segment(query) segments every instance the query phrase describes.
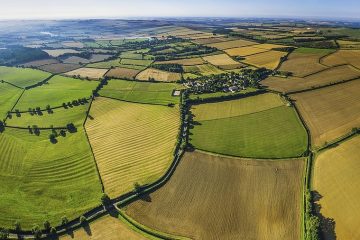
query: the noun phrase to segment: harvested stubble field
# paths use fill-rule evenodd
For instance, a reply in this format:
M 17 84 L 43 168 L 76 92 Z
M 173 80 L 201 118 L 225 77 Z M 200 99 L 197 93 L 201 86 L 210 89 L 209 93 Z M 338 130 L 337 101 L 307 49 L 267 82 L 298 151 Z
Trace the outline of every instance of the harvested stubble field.
M 27 130 L 6 129 L 0 136 L 0 185 L 0 208 L 2 212 L 0 219 L 1 227 L 13 227 L 15 220 L 20 220 L 23 229 L 29 229 L 35 224 L 41 226 L 45 220 L 49 220 L 53 226 L 61 223 L 61 218 L 66 215 L 70 220 L 99 205 L 101 194 L 101 187 L 90 147 L 82 128 L 78 128 L 77 132 L 72 134 L 67 133 L 66 137 L 59 137 L 57 144 L 50 143 L 49 138 L 50 131 L 41 131 L 39 136 L 29 134 Z
M 254 239 L 261 240 L 284 239 L 300 239 L 301 221 L 302 185 L 304 163 L 303 159 L 283 160 L 278 161 L 242 159 L 211 155 L 196 151 L 186 152 L 170 181 L 161 188 L 148 196 L 149 201 L 139 200 L 126 207 L 126 212 L 137 221 L 147 226 L 160 231 L 180 236 L 185 236 L 194 239 Z
M 282 71 L 292 72 L 294 76 L 301 77 L 326 69 L 327 67 L 319 63 L 320 58 L 334 51 L 335 50 L 322 49 L 300 48 L 298 48 L 289 55 L 287 61 L 283 62 L 279 70 Z
M 133 230 L 119 219 L 115 217 L 107 216 L 90 223 L 89 227 L 90 231 L 83 229 L 76 230 L 72 235 L 65 235 L 60 237 L 59 240 L 74 240 L 72 239 L 81 240 L 139 240 L 144 240 L 149 239 L 138 233 Z
M 81 68 L 81 65 L 77 64 L 73 64 L 57 63 L 58 64 L 53 64 L 45 65 L 38 67 L 40 69 L 44 71 L 49 72 L 55 74 L 63 73 L 71 71 L 76 69 Z
M 301 122 L 293 108 L 286 105 L 278 95 L 269 93 L 246 98 L 242 99 L 223 102 L 195 105 L 191 108 L 194 115 L 194 127 L 191 131 L 190 142 L 195 148 L 216 153 L 234 156 L 261 158 L 280 158 L 295 157 L 299 156 L 305 152 L 307 147 L 307 134 Z
M 15 107 L 21 111 L 26 111 L 30 108 L 40 107 L 41 109 L 45 109 L 47 105 L 54 107 L 60 106 L 64 103 L 71 102 L 80 98 L 89 98 L 92 94 L 92 90 L 95 89 L 99 82 L 93 81 L 89 81 L 60 76 L 55 76 L 49 80 L 47 84 L 25 91 Z
M 304 78 L 294 77 L 282 78 L 284 77 L 270 77 L 265 80 L 261 82 L 261 84 L 277 91 L 286 92 L 290 92 L 303 90 L 310 89 L 316 87 L 324 86 L 335 83 L 346 81 L 360 77 L 360 71 L 348 65 L 343 65 L 341 66 L 333 67 L 317 73 L 308 76 Z
M 11 85 L 6 83 L 1 83 L 0 81 L 0 121 L 2 121 L 6 116 L 8 111 L 11 110 L 14 105 L 20 96 L 22 92 L 22 90 Z
M 72 49 L 56 49 L 52 50 L 43 50 L 51 56 L 54 57 L 58 57 L 64 54 L 73 53 L 80 53 L 79 51 Z
M 334 140 L 350 132 L 355 127 L 360 127 L 360 119 L 358 114 L 360 111 L 360 79 L 345 83 L 320 89 L 297 94 L 290 95 L 291 99 L 294 99 L 297 106 L 307 125 L 310 129 L 313 145 L 318 147 L 321 146 L 327 142 Z
M 26 87 L 37 83 L 42 81 L 51 76 L 49 73 L 38 70 L 36 70 L 28 68 L 24 68 L 8 67 L 0 66 L 0 80 L 3 80 L 13 84 L 20 87 Z
M 134 183 L 147 184 L 156 180 L 165 173 L 173 159 L 173 153 L 177 137 L 180 122 L 179 117 L 179 111 L 178 107 L 159 106 L 146 104 L 138 104 L 103 98 L 98 98 L 93 103 L 91 108 L 90 115 L 93 120 L 86 121 L 86 127 L 104 185 L 106 193 L 111 197 L 116 197 L 129 191 L 134 190 Z
M 360 204 L 358 200 L 360 196 L 359 186 L 360 182 L 358 171 L 360 167 L 360 137 L 355 137 L 337 146 L 319 154 L 315 161 L 313 181 L 313 189 L 319 193 L 321 197 L 318 203 L 321 207 L 320 213 L 326 218 L 330 218 L 335 220 L 335 233 L 337 239 L 359 239 L 360 235 L 359 223 L 360 215 Z M 325 233 L 325 239 L 334 239 L 334 237 Z
M 250 46 L 251 47 L 247 47 L 233 48 L 225 50 L 225 52 L 231 56 L 247 56 L 251 55 L 266 52 L 270 50 L 258 48 Z
M 55 64 L 60 62 L 56 59 L 51 59 L 51 58 L 49 59 L 39 60 L 28 62 L 22 65 L 22 66 L 27 67 L 39 67 L 44 65 Z
M 86 78 L 93 79 L 97 80 L 101 78 L 105 75 L 108 70 L 106 69 L 88 68 L 81 68 L 79 69 L 78 69 L 65 73 L 65 75 L 70 76 L 79 76 L 82 78 Z
M 113 98 L 121 100 L 126 101 L 141 103 L 158 104 L 167 105 L 172 103 L 175 104 L 179 103 L 180 97 L 176 97 L 172 96 L 173 91 L 181 89 L 184 87 L 182 85 L 173 83 L 161 83 L 139 82 L 134 81 L 114 80 L 110 80 L 108 84 L 103 87 L 99 93 L 101 96 Z
M 164 71 L 152 68 L 149 68 L 139 73 L 136 77 L 137 80 L 145 81 L 149 81 L 149 79 L 153 79 L 157 81 L 172 82 L 173 82 L 177 81 L 181 79 L 181 74 L 177 73 Z
M 218 55 L 214 55 L 203 57 L 204 60 L 209 63 L 213 65 L 217 66 L 221 68 L 232 69 L 241 67 L 243 65 L 229 57 L 227 54 L 220 54 Z
M 273 70 L 277 68 L 280 63 L 280 59 L 288 54 L 285 52 L 275 51 L 271 50 L 266 52 L 256 54 L 248 56 L 242 62 L 246 63 L 247 64 L 253 65 L 257 67 L 264 67 Z
M 345 49 L 360 49 L 360 41 L 353 41 L 341 40 L 337 40 L 337 42 L 340 46 L 340 48 Z
M 176 60 L 164 61 L 156 62 L 156 64 L 179 64 L 185 66 L 199 65 L 204 64 L 204 60 L 202 58 L 198 57 L 196 58 L 189 58 Z
M 127 68 L 117 67 L 112 69 L 108 72 L 107 72 L 106 76 L 111 77 L 109 78 L 127 79 L 135 79 L 136 75 L 140 73 L 141 70 L 131 69 Z
M 346 64 L 352 65 L 355 67 L 360 68 L 360 50 L 340 50 L 322 59 L 321 62 L 322 63 L 328 66 L 333 66 L 337 65 Z
M 73 48 L 84 48 L 84 44 L 81 42 L 72 41 L 68 41 L 66 42 L 62 42 L 61 44 L 66 47 Z
M 70 56 L 64 59 L 62 59 L 62 62 L 68 64 L 85 64 L 90 63 L 90 60 L 76 56 Z
M 259 43 L 257 43 L 252 41 L 244 40 L 234 40 L 230 41 L 220 42 L 217 43 L 207 44 L 207 46 L 216 48 L 222 50 L 233 48 L 237 48 L 244 47 L 252 45 L 255 45 Z

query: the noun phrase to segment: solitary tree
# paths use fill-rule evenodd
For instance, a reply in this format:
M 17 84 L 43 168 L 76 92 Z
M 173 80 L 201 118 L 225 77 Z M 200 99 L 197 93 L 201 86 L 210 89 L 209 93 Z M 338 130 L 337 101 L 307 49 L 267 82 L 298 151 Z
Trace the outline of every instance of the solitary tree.
M 66 216 L 63 216 L 62 219 L 62 225 L 67 225 L 69 221 L 68 220 Z
M 101 201 L 104 206 L 108 205 L 110 203 L 110 199 L 108 195 L 104 193 L 101 198 Z
M 40 228 L 38 225 L 34 225 L 32 228 L 32 232 L 34 236 L 35 239 L 40 239 L 42 235 Z
M 15 221 L 14 226 L 14 228 L 16 232 L 20 232 L 22 230 L 21 225 L 22 224 L 18 221 Z

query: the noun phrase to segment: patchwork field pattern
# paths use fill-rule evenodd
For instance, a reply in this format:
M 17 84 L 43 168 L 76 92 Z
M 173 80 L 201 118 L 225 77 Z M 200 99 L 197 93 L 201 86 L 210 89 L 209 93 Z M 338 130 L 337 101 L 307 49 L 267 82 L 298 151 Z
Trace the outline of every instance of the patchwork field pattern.
M 293 99 L 311 132 L 312 142 L 315 146 L 321 146 L 328 142 L 330 142 L 348 133 L 355 127 L 360 127 L 360 119 L 358 114 L 360 110 L 360 95 L 358 94 L 360 90 L 360 80 L 356 80 L 351 82 L 341 84 L 312 91 L 291 95 L 289 96 Z
M 151 201 L 137 201 L 126 207 L 126 212 L 137 221 L 156 230 L 180 236 L 184 236 L 194 239 L 257 239 L 262 240 L 275 239 L 300 239 L 301 223 L 302 185 L 304 161 L 300 159 L 273 161 L 254 160 L 224 157 L 206 154 L 196 151 L 185 154 L 170 181 L 163 187 L 148 196 Z
M 208 44 L 208 46 L 216 48 L 222 50 L 233 48 L 245 47 L 247 46 L 259 44 L 257 43 L 252 41 L 244 40 L 233 40 L 231 41 L 227 41 L 215 43 Z
M 322 59 L 322 63 L 329 66 L 334 66 L 344 64 L 349 64 L 354 66 L 355 67 L 360 68 L 360 50 L 340 50 Z
M 99 169 L 106 193 L 111 197 L 116 197 L 129 191 L 134 190 L 134 184 L 137 183 L 142 185 L 150 183 L 156 180 L 165 173 L 173 159 L 173 153 L 177 137 L 179 126 L 179 111 L 178 107 L 170 108 L 171 107 L 142 104 L 138 104 L 103 98 L 99 98 L 93 102 L 90 114 L 92 120 L 86 121 L 86 127 Z
M 360 137 L 355 137 L 342 143 L 335 148 L 333 148 L 319 154 L 315 161 L 313 184 L 314 190 L 318 192 L 321 197 L 318 203 L 321 207 L 320 213 L 327 218 L 335 219 L 335 234 L 338 239 L 357 239 L 360 235 L 360 231 L 358 227 L 358 221 L 360 217 L 360 205 L 358 200 L 360 195 L 359 187 L 360 181 L 358 171 L 360 164 L 359 160 L 360 158 Z M 332 239 L 330 235 L 328 238 L 326 232 L 324 232 L 326 239 Z
M 214 55 L 203 57 L 204 60 L 209 63 L 213 65 L 217 66 L 221 68 L 230 69 L 238 68 L 242 66 L 243 65 L 236 61 L 231 58 L 226 54 L 220 54 L 218 55 Z

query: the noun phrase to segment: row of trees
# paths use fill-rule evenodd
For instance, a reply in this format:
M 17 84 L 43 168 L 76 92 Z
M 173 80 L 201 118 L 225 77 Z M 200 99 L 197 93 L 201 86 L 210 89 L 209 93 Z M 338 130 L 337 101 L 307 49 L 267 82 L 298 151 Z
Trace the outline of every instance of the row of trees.
M 178 64 L 174 64 L 176 63 L 172 64 L 153 64 L 152 67 L 160 70 L 171 72 L 179 73 L 183 73 L 184 71 L 182 65 Z

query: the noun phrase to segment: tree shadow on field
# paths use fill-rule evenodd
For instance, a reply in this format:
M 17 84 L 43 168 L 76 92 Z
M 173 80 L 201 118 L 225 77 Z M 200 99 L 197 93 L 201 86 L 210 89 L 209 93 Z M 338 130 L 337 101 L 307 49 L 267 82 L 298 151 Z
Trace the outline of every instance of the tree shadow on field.
M 92 232 L 90 226 L 88 222 L 86 222 L 82 224 L 82 226 L 84 230 L 88 236 L 92 236 Z
M 337 239 L 335 231 L 335 226 L 336 224 L 334 219 L 332 218 L 328 218 L 322 215 L 321 212 L 321 205 L 317 202 L 323 197 L 319 192 L 315 191 L 312 191 L 314 204 L 314 209 L 316 213 L 320 220 L 321 229 L 320 231 L 321 239 L 331 240 L 335 240 Z
M 94 120 L 94 116 L 93 118 L 89 113 L 88 117 L 90 120 Z
M 68 235 L 72 238 L 74 238 L 74 233 L 72 229 L 68 229 L 67 227 L 66 231 L 65 231 L 67 235 Z
M 143 194 L 139 195 L 139 200 L 147 202 L 152 202 L 151 196 L 150 195 L 146 193 L 141 193 Z

